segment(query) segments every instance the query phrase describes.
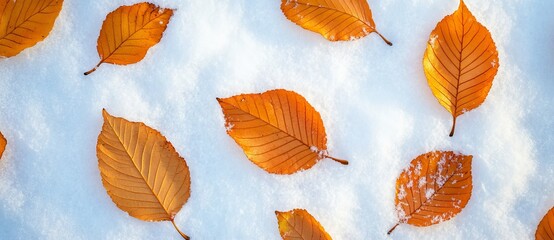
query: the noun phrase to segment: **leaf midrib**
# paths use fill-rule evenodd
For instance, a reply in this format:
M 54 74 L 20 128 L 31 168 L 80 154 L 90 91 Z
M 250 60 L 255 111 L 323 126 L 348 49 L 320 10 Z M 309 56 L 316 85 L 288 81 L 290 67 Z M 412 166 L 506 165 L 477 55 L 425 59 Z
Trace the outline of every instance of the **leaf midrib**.
M 458 117 L 456 116 L 458 112 L 458 96 L 460 92 L 459 88 L 460 88 L 461 75 L 462 75 L 461 71 L 462 71 L 461 67 L 462 63 L 464 47 L 464 38 L 466 34 L 465 33 L 464 12 L 465 12 L 463 7 L 460 7 L 461 13 L 461 22 L 462 26 L 461 41 L 459 56 L 458 71 L 457 82 L 456 91 L 456 95 L 454 99 L 455 102 L 454 107 L 454 118 Z M 463 1 L 460 3 L 463 4 Z

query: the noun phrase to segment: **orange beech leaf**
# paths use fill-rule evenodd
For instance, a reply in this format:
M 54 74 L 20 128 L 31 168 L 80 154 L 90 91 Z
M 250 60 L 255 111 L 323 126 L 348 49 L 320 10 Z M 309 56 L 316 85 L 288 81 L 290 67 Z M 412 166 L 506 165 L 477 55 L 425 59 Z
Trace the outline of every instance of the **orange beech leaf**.
M 323 158 L 329 158 L 346 165 L 347 161 L 329 157 L 327 153 L 325 128 L 320 115 L 303 97 L 295 92 L 280 89 L 258 94 L 244 94 L 222 99 L 217 99 L 225 116 L 227 132 L 244 151 L 248 158 L 261 168 L 271 173 L 280 174 L 290 174 L 310 168 Z
M 472 177 L 471 168 L 472 156 L 468 156 L 457 154 L 451 151 L 446 152 L 436 151 L 425 154 L 419 156 L 411 162 L 408 168 L 403 171 L 397 180 L 396 185 L 396 193 L 395 204 L 399 218 L 399 222 L 387 233 L 390 234 L 401 222 L 420 227 L 428 226 L 448 220 L 458 214 L 466 205 L 471 197 L 472 189 Z
M 329 235 L 321 225 L 310 213 L 303 209 L 295 209 L 287 212 L 283 212 L 275 211 L 276 217 L 277 215 L 278 225 L 281 237 L 285 240 L 301 239 L 306 240 L 330 240 L 332 239 Z
M 104 123 L 101 132 L 98 137 L 97 150 L 98 164 L 102 178 L 102 182 L 109 196 L 118 207 L 133 217 L 146 221 L 171 221 L 174 226 L 184 239 L 189 238 L 179 230 L 175 224 L 174 218 L 177 213 L 187 201 L 190 195 L 190 174 L 186 162 L 160 132 L 147 126 L 143 123 L 131 122 L 121 118 L 111 116 L 107 111 L 103 110 Z
M 554 208 L 551 208 L 541 221 L 538 226 L 535 234 L 535 238 L 538 240 L 554 240 Z
M 46 38 L 52 29 L 55 21 L 62 8 L 63 0 L 0 0 L 0 57 L 11 57 L 16 55 L 25 49 L 33 46 Z
M 93 72 L 103 63 L 108 63 L 122 65 L 126 65 L 136 63 L 143 59 L 149 49 L 160 41 L 169 21 L 173 14 L 173 10 L 160 8 L 153 4 L 144 2 L 135 4 L 131 6 L 122 6 L 107 15 L 103 23 L 97 42 L 97 50 L 101 60 L 94 68 L 84 74 L 87 75 Z
M 499 62 L 497 49 L 489 31 L 479 23 L 461 0 L 458 10 L 443 19 L 431 33 L 424 56 L 423 63 L 425 74 L 432 92 L 442 106 L 446 108 L 453 116 L 453 122 L 450 136 L 454 135 L 456 118 L 466 112 L 476 108 L 484 102 L 492 85 L 493 80 L 498 70 Z
M 392 46 L 392 43 L 382 36 L 376 29 L 368 3 L 364 0 L 282 0 L 281 10 L 289 20 L 306 29 L 320 34 L 327 39 L 331 41 L 346 41 L 364 37 L 375 31 L 387 44 Z
M 7 140 L 5 138 L 2 134 L 1 132 L 0 135 L 0 158 L 1 158 L 5 150 L 7 144 Z

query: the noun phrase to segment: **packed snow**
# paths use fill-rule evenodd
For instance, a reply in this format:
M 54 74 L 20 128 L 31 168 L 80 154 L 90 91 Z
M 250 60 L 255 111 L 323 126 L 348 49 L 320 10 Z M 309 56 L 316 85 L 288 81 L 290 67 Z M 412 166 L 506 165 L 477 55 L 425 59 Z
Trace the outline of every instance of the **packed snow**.
M 102 185 L 96 159 L 96 142 L 102 123 L 101 109 L 105 108 L 113 115 L 143 122 L 164 134 L 186 160 L 191 171 L 191 197 L 176 217 L 176 224 L 193 239 L 280 239 L 274 210 L 285 211 L 304 207 L 317 219 L 334 239 L 387 239 L 386 231 L 398 221 L 394 203 L 396 178 L 414 157 L 433 150 L 452 150 L 473 156 L 473 194 L 466 208 L 451 220 L 425 228 L 401 225 L 390 235 L 391 239 L 531 239 L 541 218 L 554 204 L 554 97 L 554 43 L 554 0 L 466 0 L 467 5 L 481 23 L 490 30 L 498 48 L 500 68 L 486 102 L 480 107 L 459 117 L 455 137 L 449 138 L 451 116 L 434 98 L 424 76 L 422 58 L 431 31 L 440 20 L 457 9 L 458 0 L 368 0 L 379 31 L 395 44 L 390 48 L 376 34 L 351 42 L 331 42 L 288 21 L 281 12 L 279 0 L 152 0 L 155 4 L 177 9 L 160 43 L 151 49 L 143 61 L 129 66 L 103 65 L 86 78 L 83 73 L 97 64 L 96 39 L 105 16 L 120 5 L 129 5 L 139 1 L 100 1 L 67 0 L 53 30 L 44 41 L 14 57 L 0 60 L 0 130 L 8 140 L 7 150 L 0 162 L 0 239 L 181 239 L 170 222 L 145 222 L 131 217 L 113 204 Z M 329 155 L 350 161 L 350 165 L 344 166 L 330 160 L 323 160 L 309 170 L 289 176 L 271 175 L 251 163 L 226 132 L 224 119 L 216 98 L 245 93 L 257 93 L 277 88 L 292 90 L 302 95 L 320 112 L 327 131 Z

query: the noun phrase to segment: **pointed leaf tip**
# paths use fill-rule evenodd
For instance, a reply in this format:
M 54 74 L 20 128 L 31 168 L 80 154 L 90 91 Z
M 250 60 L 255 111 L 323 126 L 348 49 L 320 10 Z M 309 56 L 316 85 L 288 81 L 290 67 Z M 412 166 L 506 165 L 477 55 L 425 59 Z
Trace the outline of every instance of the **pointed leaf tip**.
M 106 119 L 110 117 L 112 117 L 107 111 L 104 107 L 102 110 L 102 115 L 104 119 Z
M 465 2 L 462 0 L 460 0 L 459 7 L 459 9 L 463 9 L 463 7 L 466 7 Z

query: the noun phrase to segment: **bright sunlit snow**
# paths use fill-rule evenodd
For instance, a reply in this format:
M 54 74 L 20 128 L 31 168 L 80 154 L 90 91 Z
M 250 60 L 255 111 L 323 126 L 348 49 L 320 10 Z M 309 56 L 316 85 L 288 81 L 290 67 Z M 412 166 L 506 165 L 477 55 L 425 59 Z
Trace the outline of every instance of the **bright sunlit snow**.
M 432 30 L 441 19 L 457 9 L 458 0 L 368 0 L 379 31 L 395 44 L 390 48 L 376 34 L 351 42 L 331 42 L 288 21 L 280 10 L 280 0 L 152 0 L 155 4 L 177 9 L 160 43 L 150 50 L 143 61 L 127 66 L 103 65 L 87 77 L 82 74 L 99 63 L 96 42 L 104 17 L 119 6 L 138 2 L 127 0 L 66 0 L 52 32 L 44 41 L 14 57 L 0 60 L 0 130 L 8 140 L 7 150 L 0 162 L 0 239 L 181 239 L 169 222 L 143 222 L 118 209 L 102 186 L 96 158 L 96 142 L 102 123 L 101 108 L 132 121 L 141 121 L 162 132 L 187 161 L 191 174 L 191 197 L 176 217 L 176 224 L 193 239 L 280 239 L 274 210 L 284 211 L 304 207 L 317 219 L 334 239 L 387 239 L 386 231 L 398 221 L 394 203 L 396 178 L 414 157 L 433 150 L 452 150 L 473 156 L 473 194 L 466 208 L 452 220 L 425 228 L 400 225 L 390 237 L 394 239 L 532 239 L 539 220 L 554 204 L 554 42 L 554 0 L 467 0 L 466 4 L 480 22 L 490 30 L 498 48 L 501 66 L 486 102 L 480 107 L 459 117 L 455 136 L 450 139 L 451 116 L 434 98 L 424 76 L 422 58 Z M 330 160 L 322 160 L 310 170 L 289 176 L 270 175 L 251 163 L 226 132 L 223 114 L 215 98 L 245 93 L 257 93 L 278 88 L 292 90 L 302 95 L 320 112 L 327 131 L 329 155 L 351 161 L 347 167 Z

